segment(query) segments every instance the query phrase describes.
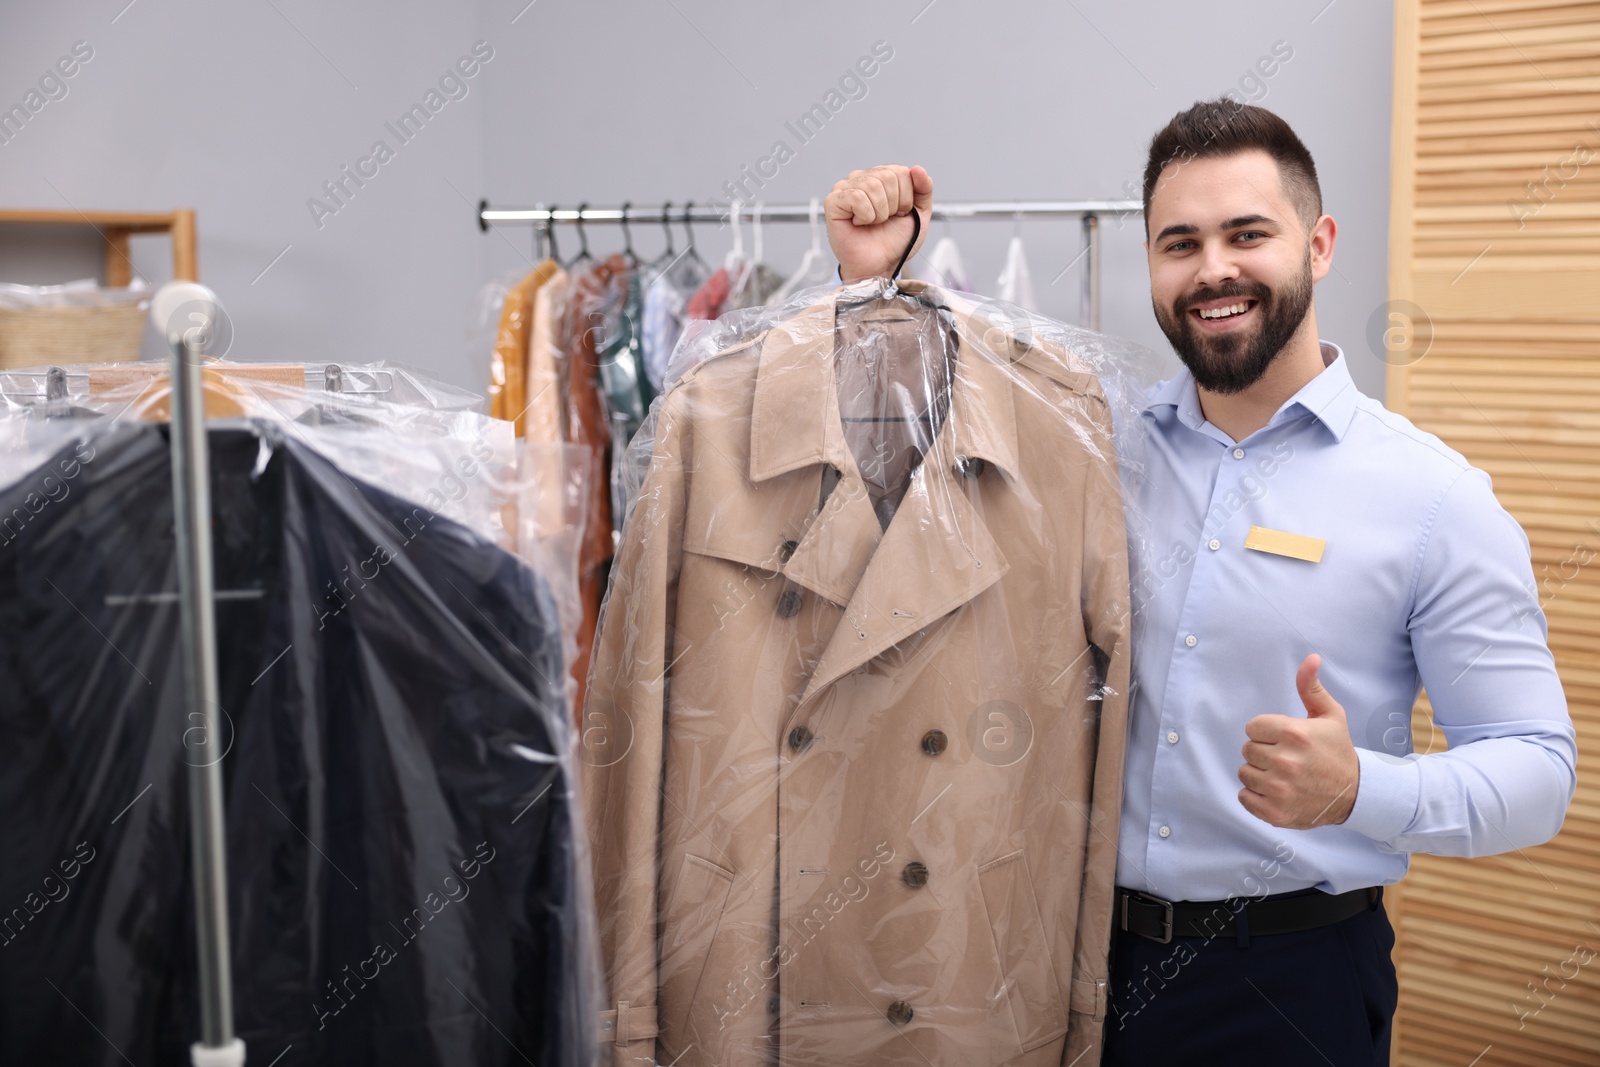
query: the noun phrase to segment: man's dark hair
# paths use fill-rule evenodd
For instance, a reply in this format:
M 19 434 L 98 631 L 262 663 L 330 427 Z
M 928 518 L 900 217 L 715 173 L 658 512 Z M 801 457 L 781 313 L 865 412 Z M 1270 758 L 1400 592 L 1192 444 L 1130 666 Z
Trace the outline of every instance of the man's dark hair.
M 1226 157 L 1253 150 L 1264 151 L 1277 162 L 1284 192 L 1295 206 L 1307 231 L 1323 211 L 1320 189 L 1312 156 L 1290 126 L 1272 111 L 1223 97 L 1198 103 L 1174 116 L 1151 140 L 1143 183 L 1143 204 L 1147 235 L 1153 191 L 1165 167 L 1175 164 L 1180 166 L 1196 159 Z

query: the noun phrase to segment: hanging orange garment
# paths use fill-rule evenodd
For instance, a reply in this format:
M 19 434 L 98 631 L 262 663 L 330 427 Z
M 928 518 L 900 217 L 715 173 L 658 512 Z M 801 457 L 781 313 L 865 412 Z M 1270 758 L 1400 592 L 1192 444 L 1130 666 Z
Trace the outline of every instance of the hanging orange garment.
M 571 674 L 577 686 L 575 706 L 581 727 L 587 676 L 600 608 L 615 548 L 609 472 L 611 437 L 607 409 L 599 382 L 599 351 L 606 346 L 606 317 L 627 298 L 629 269 L 624 257 L 614 254 L 571 280 L 564 334 L 566 358 L 561 366 L 567 442 L 585 447 L 581 451 L 589 460 L 579 475 L 586 494 L 583 537 L 578 549 L 578 579 L 583 612 Z
M 514 421 L 516 437 L 524 436 L 525 412 L 528 402 L 526 376 L 530 332 L 535 296 L 538 290 L 559 268 L 555 261 L 546 259 L 508 291 L 503 305 L 491 363 L 490 386 L 490 413 L 492 417 Z

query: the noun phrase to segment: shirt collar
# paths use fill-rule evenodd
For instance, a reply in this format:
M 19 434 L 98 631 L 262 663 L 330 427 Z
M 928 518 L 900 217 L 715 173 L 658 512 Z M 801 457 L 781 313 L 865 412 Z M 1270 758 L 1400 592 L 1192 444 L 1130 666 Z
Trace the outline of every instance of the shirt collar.
M 842 471 L 851 467 L 839 417 L 833 369 L 835 323 L 838 299 L 859 296 L 859 286 L 847 286 L 772 328 L 762 346 L 752 411 L 750 477 L 758 482 L 784 472 L 826 461 Z M 949 434 L 952 453 L 958 461 L 968 457 L 983 458 L 1014 479 L 1018 472 L 1018 439 L 1010 370 L 1001 362 L 1021 357 L 1012 343 L 1003 343 L 996 351 L 994 330 L 1005 325 L 981 320 L 954 303 L 957 345 L 950 409 L 940 435 Z M 903 291 L 941 299 L 941 289 L 905 278 L 898 283 Z M 1012 342 L 1014 329 L 1006 334 L 1005 342 Z
M 1297 415 L 1297 409 L 1316 417 L 1338 440 L 1342 440 L 1354 417 L 1360 395 L 1349 373 L 1347 362 L 1340 347 L 1328 341 L 1318 341 L 1325 369 L 1286 401 L 1268 422 L 1268 426 L 1277 425 Z M 1144 410 L 1154 415 L 1162 407 L 1174 407 L 1180 422 L 1196 431 L 1205 423 L 1194 378 L 1188 368 L 1183 368 L 1177 375 L 1156 385 L 1148 393 Z

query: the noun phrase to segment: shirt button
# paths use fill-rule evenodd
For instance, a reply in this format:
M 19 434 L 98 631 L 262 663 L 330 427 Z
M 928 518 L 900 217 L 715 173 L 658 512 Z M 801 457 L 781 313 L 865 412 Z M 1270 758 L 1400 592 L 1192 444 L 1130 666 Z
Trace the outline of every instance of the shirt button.
M 942 754 L 947 748 L 948 739 L 945 732 L 937 729 L 926 731 L 921 740 L 921 747 L 923 752 L 930 756 L 936 757 Z
M 814 738 L 814 734 L 808 727 L 801 725 L 793 728 L 788 737 L 788 743 L 790 748 L 797 753 L 802 752 L 809 747 Z
M 890 1005 L 886 1013 L 888 1020 L 896 1026 L 905 1026 L 911 1021 L 914 1015 L 912 1007 L 905 1000 L 897 1000 Z
M 1170 827 L 1166 825 L 1162 825 L 1158 831 L 1160 837 L 1165 838 L 1169 837 L 1171 833 Z
M 1243 459 L 1245 456 L 1245 450 L 1241 448 L 1233 448 L 1232 454 L 1235 459 Z
M 1169 731 L 1165 737 L 1169 744 L 1176 744 L 1180 738 L 1176 731 Z
M 1221 543 L 1219 539 L 1213 539 L 1208 542 L 1208 546 L 1210 550 L 1215 551 L 1219 550 L 1221 546 Z
M 794 540 L 786 540 L 781 545 L 779 551 L 780 560 L 787 563 L 792 557 L 798 546 L 798 542 Z
M 907 864 L 903 871 L 902 876 L 904 883 L 911 888 L 920 888 L 926 885 L 929 877 L 929 871 L 925 864 L 918 861 L 914 861 Z
M 1189 647 L 1194 647 L 1198 644 L 1198 639 L 1196 635 L 1191 634 L 1186 636 L 1184 640 L 1186 645 Z
M 799 613 L 802 603 L 802 596 L 797 590 L 791 589 L 785 591 L 779 598 L 777 609 L 778 614 L 785 618 L 791 618 Z

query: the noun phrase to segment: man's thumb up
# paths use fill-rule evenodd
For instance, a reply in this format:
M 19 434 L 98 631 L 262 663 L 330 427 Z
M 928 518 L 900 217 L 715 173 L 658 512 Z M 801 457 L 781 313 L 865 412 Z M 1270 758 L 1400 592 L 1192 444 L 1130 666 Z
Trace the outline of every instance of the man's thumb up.
M 1322 685 L 1318 676 L 1321 663 L 1321 656 L 1314 653 L 1307 656 L 1298 669 L 1296 681 L 1298 691 L 1306 710 L 1309 719 L 1328 718 L 1344 719 L 1344 709 Z

